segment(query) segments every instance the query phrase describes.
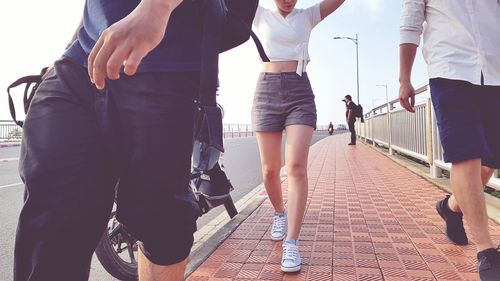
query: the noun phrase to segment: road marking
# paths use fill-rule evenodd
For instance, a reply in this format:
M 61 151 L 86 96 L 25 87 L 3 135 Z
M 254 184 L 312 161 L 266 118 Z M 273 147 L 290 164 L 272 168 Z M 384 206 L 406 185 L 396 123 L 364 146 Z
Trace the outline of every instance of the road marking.
M 0 189 L 7 188 L 7 187 L 11 187 L 15 186 L 24 185 L 24 183 L 22 182 L 17 183 L 11 184 L 0 186 Z
M 3 158 L 5 159 L 0 159 L 0 162 L 6 162 L 13 161 L 17 161 L 20 159 L 18 158 Z

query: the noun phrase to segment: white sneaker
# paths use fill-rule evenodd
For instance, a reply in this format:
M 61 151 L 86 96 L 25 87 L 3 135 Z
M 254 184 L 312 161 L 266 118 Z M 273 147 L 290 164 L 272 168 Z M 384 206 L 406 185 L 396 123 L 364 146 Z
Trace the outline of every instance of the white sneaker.
M 298 241 L 296 240 L 295 245 L 293 241 L 285 240 L 282 246 L 283 248 L 283 253 L 281 265 L 281 270 L 284 272 L 293 273 L 291 272 L 296 272 L 300 271 L 301 267 L 301 259 L 298 247 Z
M 286 237 L 287 233 L 287 216 L 285 211 L 284 215 L 280 216 L 275 213 L 274 218 L 274 219 L 271 231 L 271 239 L 275 241 L 279 241 L 284 239 Z

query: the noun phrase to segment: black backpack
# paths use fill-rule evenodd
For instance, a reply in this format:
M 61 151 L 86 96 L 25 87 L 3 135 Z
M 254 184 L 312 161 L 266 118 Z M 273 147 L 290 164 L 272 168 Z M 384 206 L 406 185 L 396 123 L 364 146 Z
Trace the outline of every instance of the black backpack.
M 225 22 L 221 33 L 220 52 L 224 52 L 240 45 L 246 42 L 251 36 L 254 41 L 262 60 L 268 62 L 269 60 L 265 53 L 261 43 L 251 28 L 258 6 L 260 0 L 217 0 L 221 2 L 221 6 L 223 7 L 225 16 Z
M 362 119 L 360 120 L 363 124 L 364 123 L 364 119 L 363 108 L 361 104 L 357 104 L 359 105 L 355 105 L 353 112 L 354 110 L 354 117 Z

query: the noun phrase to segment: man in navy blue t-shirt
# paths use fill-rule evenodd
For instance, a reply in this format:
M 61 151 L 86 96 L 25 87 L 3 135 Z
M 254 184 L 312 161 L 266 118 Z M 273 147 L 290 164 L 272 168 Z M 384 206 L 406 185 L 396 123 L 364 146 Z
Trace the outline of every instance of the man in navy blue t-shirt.
M 184 0 L 86 0 L 82 26 L 61 60 L 57 61 L 37 90 L 26 118 L 20 161 L 20 173 L 26 186 L 25 203 L 20 215 L 15 250 L 14 280 L 87 280 L 93 251 L 105 229 L 117 191 L 117 217 L 131 234 L 140 240 L 139 262 L 139 279 L 144 280 L 182 280 L 186 263 L 192 244 L 199 208 L 189 189 L 189 180 L 194 118 L 194 100 L 199 91 L 203 13 L 202 1 Z

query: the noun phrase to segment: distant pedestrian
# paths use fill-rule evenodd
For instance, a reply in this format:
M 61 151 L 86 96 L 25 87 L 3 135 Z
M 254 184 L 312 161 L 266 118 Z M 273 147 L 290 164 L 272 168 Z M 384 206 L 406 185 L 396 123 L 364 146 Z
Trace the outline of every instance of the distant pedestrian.
M 357 110 L 356 105 L 352 100 L 352 98 L 350 95 L 346 95 L 342 101 L 344 101 L 346 105 L 346 121 L 348 125 L 349 129 L 351 133 L 351 139 L 350 143 L 347 144 L 349 145 L 356 145 L 356 134 L 355 127 L 356 117 L 355 111 Z
M 500 119 L 500 5 L 498 0 L 472 1 L 404 0 L 401 22 L 400 68 L 400 103 L 407 111 L 414 112 L 415 92 L 411 82 L 411 71 L 422 32 L 424 40 L 424 56 L 428 66 L 430 90 L 444 153 L 444 160 L 451 163 L 451 188 L 454 194 L 436 203 L 438 214 L 445 220 L 447 237 L 453 242 L 460 245 L 469 244 L 461 216 L 465 216 L 470 231 L 476 242 L 479 276 L 481 281 L 500 281 L 500 248 L 495 248 L 489 232 L 483 189 L 495 170 L 500 168 L 500 127 L 498 123 Z

